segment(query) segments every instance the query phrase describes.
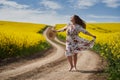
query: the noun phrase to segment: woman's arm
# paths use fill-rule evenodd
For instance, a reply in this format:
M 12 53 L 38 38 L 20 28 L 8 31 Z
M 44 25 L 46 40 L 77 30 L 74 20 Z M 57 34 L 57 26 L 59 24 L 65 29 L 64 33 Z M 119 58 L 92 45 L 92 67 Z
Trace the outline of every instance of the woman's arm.
M 55 30 L 58 32 L 61 32 L 66 31 L 67 27 L 66 25 L 65 27 L 59 30 Z
M 61 32 L 66 31 L 67 28 L 69 24 L 66 25 L 66 26 L 59 30 L 54 30 L 54 32 Z
M 88 35 L 92 37 L 95 38 L 97 37 L 91 34 L 92 33 L 87 32 L 87 36 Z
M 91 34 L 91 33 L 84 29 L 85 28 L 80 27 L 79 29 L 81 32 L 94 38 L 95 38 L 97 37 Z

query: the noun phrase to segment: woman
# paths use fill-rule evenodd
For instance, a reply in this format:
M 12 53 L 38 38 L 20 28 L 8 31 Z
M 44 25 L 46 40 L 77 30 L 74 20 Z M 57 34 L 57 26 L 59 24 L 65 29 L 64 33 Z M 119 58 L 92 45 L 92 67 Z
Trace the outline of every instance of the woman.
M 66 41 L 66 48 L 65 55 L 66 55 L 71 67 L 70 67 L 69 71 L 71 71 L 73 68 L 74 66 L 75 70 L 77 70 L 76 66 L 77 62 L 77 55 L 78 51 L 85 50 L 93 47 L 93 45 L 92 41 L 93 41 L 95 40 L 90 41 L 84 39 L 78 36 L 79 32 L 82 32 L 87 35 L 91 36 L 95 39 L 97 37 L 93 35 L 92 34 L 85 30 L 86 29 L 86 25 L 84 21 L 78 16 L 77 15 L 73 15 L 71 18 L 71 22 L 73 22 L 71 24 L 67 24 L 63 29 L 55 31 L 57 30 L 54 30 L 54 32 L 58 32 L 65 31 L 65 29 L 67 34 Z M 72 58 L 73 55 L 73 60 Z M 74 61 L 74 65 L 73 63 Z

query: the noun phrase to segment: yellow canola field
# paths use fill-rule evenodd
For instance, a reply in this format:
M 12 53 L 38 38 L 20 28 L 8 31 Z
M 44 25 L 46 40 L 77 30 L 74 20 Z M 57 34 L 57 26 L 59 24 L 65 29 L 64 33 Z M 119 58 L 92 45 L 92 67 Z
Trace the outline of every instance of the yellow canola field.
M 22 23 L 11 22 L 13 23 L 7 22 L 0 22 L 0 42 L 2 42 L 1 46 L 2 45 L 6 45 L 4 44 L 12 43 L 17 45 L 21 47 L 23 45 L 27 46 L 25 47 L 29 46 L 28 47 L 32 45 L 34 45 L 41 41 L 42 43 L 42 41 L 46 41 L 43 35 L 38 33 L 36 32 L 38 32 L 44 28 L 45 28 L 46 25 L 42 24 L 33 24 L 27 23 L 29 24 L 24 23 L 20 24 Z
M 26 49 L 31 47 L 31 51 L 33 46 L 34 47 L 39 46 L 37 47 L 39 51 L 40 50 L 44 50 L 45 47 L 46 49 L 48 45 L 46 44 L 48 44 L 45 38 L 42 33 L 42 32 L 46 27 L 46 25 L 44 24 L 38 24 L 26 23 L 14 22 L 0 21 L 0 56 L 3 55 L 2 57 L 3 59 L 5 55 L 6 56 L 7 53 L 13 54 L 13 53 L 15 54 L 17 50 L 15 52 L 16 46 L 18 50 L 17 54 L 20 50 L 24 50 L 23 51 Z M 35 47 L 35 51 L 37 50 Z

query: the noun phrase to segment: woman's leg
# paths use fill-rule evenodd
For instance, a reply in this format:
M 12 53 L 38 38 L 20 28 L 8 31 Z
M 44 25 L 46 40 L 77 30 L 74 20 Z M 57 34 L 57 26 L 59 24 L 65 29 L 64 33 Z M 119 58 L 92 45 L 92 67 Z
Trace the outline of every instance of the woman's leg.
M 73 58 L 74 56 L 74 66 L 77 71 L 76 65 L 77 63 L 77 53 L 74 53 Z
M 71 67 L 70 67 L 69 71 L 71 71 L 73 67 L 72 58 L 72 56 L 68 56 L 67 58 L 69 62 Z

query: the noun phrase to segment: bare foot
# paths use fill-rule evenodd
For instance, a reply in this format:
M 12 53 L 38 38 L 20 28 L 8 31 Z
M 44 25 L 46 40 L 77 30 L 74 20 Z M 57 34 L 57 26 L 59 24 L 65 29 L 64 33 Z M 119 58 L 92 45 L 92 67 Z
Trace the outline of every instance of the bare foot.
M 73 67 L 72 65 L 71 68 L 69 70 L 70 72 L 73 68 Z
M 77 71 L 79 70 L 75 67 L 74 66 L 75 71 Z

